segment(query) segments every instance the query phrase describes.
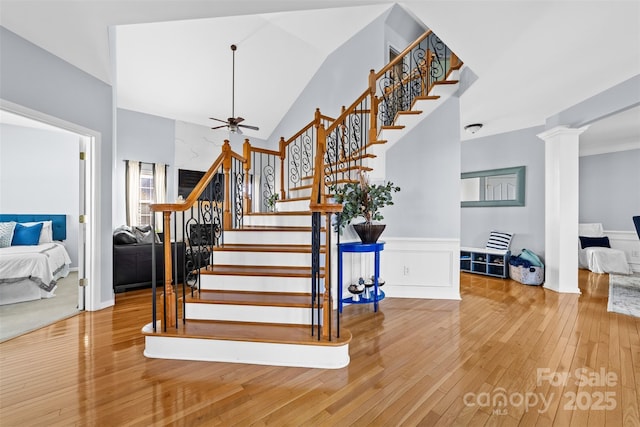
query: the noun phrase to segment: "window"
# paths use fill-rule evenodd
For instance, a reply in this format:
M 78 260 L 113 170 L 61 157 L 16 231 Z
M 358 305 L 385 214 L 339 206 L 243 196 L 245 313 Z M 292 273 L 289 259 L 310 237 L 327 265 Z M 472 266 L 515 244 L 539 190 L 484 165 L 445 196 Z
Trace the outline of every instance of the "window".
M 138 208 L 138 221 L 137 225 L 151 225 L 151 204 L 155 203 L 155 201 L 153 165 L 149 163 L 140 163 L 139 201 Z
M 163 203 L 166 199 L 166 166 L 163 164 L 156 164 L 134 161 L 126 161 L 126 170 L 126 199 L 127 221 L 128 225 L 132 226 L 139 225 L 151 225 L 152 221 L 152 216 L 151 205 L 157 203 Z M 156 228 L 160 227 L 161 216 L 159 214 L 156 219 Z

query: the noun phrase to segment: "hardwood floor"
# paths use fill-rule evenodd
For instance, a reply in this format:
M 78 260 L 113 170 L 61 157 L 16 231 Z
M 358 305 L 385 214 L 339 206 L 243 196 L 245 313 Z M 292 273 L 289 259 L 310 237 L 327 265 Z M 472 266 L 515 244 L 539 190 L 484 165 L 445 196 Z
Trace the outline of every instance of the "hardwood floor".
M 608 276 L 579 271 L 581 295 L 560 294 L 510 281 L 468 274 L 461 274 L 462 301 L 384 299 L 377 314 L 367 305 L 344 307 L 343 326 L 352 331 L 350 366 L 337 370 L 327 370 L 150 359 L 144 358 L 141 327 L 150 320 L 149 290 L 118 294 L 116 307 L 78 316 L 0 344 L 0 426 L 137 425 L 357 425 L 473 425 L 640 426 L 639 405 L 640 375 L 640 319 L 607 312 Z

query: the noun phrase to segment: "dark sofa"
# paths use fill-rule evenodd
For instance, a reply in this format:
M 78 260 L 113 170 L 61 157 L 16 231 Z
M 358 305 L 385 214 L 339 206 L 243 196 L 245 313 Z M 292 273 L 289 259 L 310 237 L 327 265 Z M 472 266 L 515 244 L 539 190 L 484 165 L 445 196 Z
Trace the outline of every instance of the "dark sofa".
M 114 242 L 113 249 L 113 286 L 116 293 L 123 292 L 130 289 L 138 288 L 151 287 L 152 281 L 152 243 L 140 243 L 118 244 Z M 173 242 L 171 247 L 172 259 L 176 260 L 172 266 L 172 270 L 175 271 L 177 263 L 178 283 L 183 282 L 184 272 L 185 246 L 184 242 Z M 162 242 L 155 245 L 156 259 L 156 283 L 159 287 L 163 285 L 164 256 Z M 177 248 L 177 258 L 174 258 L 174 252 Z

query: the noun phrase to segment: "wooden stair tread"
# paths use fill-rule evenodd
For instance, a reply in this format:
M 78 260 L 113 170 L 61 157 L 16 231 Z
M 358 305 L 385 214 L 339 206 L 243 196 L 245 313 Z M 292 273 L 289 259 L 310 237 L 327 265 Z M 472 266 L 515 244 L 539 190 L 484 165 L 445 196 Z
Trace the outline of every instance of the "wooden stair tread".
M 239 291 L 225 290 L 202 290 L 193 297 L 188 297 L 186 303 L 226 304 L 241 305 L 264 306 L 293 307 L 311 308 L 311 295 L 307 293 L 266 292 Z
M 201 274 L 223 275 L 246 276 L 264 276 L 287 277 L 311 277 L 311 267 L 273 266 L 246 265 L 212 265 L 200 270 Z M 320 268 L 320 276 L 324 278 L 324 268 Z
M 418 96 L 413 100 L 436 100 L 440 98 L 440 96 L 438 95 L 424 95 L 422 96 Z
M 165 333 L 159 325 L 156 332 L 143 332 L 144 335 L 152 336 L 209 339 L 290 344 L 295 344 L 325 346 L 342 346 L 351 341 L 351 332 L 341 327 L 340 338 L 336 337 L 334 330 L 331 342 L 324 339 L 318 341 L 318 336 L 311 336 L 311 326 L 246 322 L 215 321 L 205 320 L 186 320 L 184 324 L 179 321 L 178 328 L 169 328 Z
M 434 82 L 434 85 L 439 85 L 437 84 L 446 85 L 453 84 L 457 84 L 460 82 L 457 80 L 440 80 L 442 81 L 438 81 Z
M 404 111 L 400 111 L 396 114 L 401 115 L 418 115 L 423 113 L 423 111 L 417 110 L 408 110 Z
M 386 126 L 381 126 L 381 129 L 386 130 L 400 130 L 405 128 L 405 126 L 401 125 L 384 125 Z
M 215 249 L 215 251 L 249 252 L 275 252 L 298 253 L 311 253 L 311 245 L 299 244 L 237 244 L 225 244 Z M 324 251 L 325 247 L 323 244 L 320 251 Z

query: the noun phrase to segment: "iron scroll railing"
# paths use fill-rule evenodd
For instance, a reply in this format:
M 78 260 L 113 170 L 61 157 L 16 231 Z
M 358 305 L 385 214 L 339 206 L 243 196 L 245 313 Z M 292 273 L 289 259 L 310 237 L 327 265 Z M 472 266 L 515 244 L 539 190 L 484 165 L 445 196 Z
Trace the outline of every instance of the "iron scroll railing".
M 201 271 L 212 263 L 214 248 L 223 244 L 224 230 L 242 226 L 244 216 L 245 170 L 243 157 L 232 152 L 228 141 L 225 141 L 222 154 L 216 160 L 183 203 L 165 204 L 153 204 L 152 211 L 162 213 L 163 224 L 155 224 L 155 215 L 152 216 L 153 228 L 161 231 L 163 255 L 160 260 L 156 255 L 156 241 L 152 245 L 152 321 L 154 332 L 157 328 L 156 322 L 158 318 L 157 299 L 157 284 L 162 282 L 162 308 L 161 325 L 165 331 L 169 328 L 178 327 L 177 319 L 185 320 L 185 306 L 187 288 L 192 293 L 200 290 Z M 157 277 L 158 263 L 162 266 L 161 279 Z M 176 297 L 177 292 L 181 292 L 181 298 Z

